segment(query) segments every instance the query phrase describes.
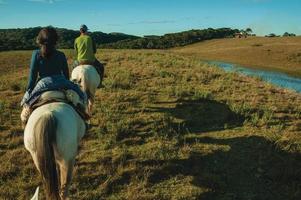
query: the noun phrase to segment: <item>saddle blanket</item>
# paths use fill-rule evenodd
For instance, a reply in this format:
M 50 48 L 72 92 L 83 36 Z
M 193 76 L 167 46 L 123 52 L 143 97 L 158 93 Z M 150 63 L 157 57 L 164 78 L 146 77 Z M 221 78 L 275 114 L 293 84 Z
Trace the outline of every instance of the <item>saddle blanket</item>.
M 21 102 L 21 106 L 26 106 L 31 107 L 40 97 L 44 92 L 51 91 L 62 91 L 71 90 L 75 91 L 83 102 L 87 102 L 87 97 L 85 93 L 81 91 L 81 90 L 78 85 L 68 80 L 62 75 L 55 75 L 57 76 L 52 76 L 46 77 L 40 80 L 32 91 L 27 91 L 24 96 Z

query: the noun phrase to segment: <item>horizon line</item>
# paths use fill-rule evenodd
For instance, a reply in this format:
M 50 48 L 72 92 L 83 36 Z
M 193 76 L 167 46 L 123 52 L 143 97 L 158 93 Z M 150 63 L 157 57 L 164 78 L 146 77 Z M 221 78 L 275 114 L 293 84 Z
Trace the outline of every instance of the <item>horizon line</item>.
M 208 27 L 206 28 L 196 28 L 188 29 L 180 31 L 174 32 L 167 32 L 160 35 L 161 34 L 142 34 L 144 35 L 136 34 L 130 34 L 122 32 L 117 32 L 119 31 L 113 32 L 104 32 L 100 30 L 98 30 L 88 31 L 91 33 L 95 32 L 99 32 L 107 34 L 117 33 L 122 34 L 135 36 L 139 37 L 152 36 L 163 36 L 167 34 L 171 34 L 184 32 L 194 30 L 198 30 L 213 29 L 217 29 L 228 28 L 234 30 L 236 29 L 240 31 L 244 29 L 226 27 L 222 27 L 216 28 Z M 0 28 L 0 30 L 17 29 L 23 29 L 38 28 L 42 28 L 51 26 L 52 27 L 59 29 L 64 29 L 74 31 L 79 31 L 78 29 L 61 27 L 49 25 L 45 26 L 39 26 L 21 27 L 14 27 L 4 28 Z M 263 37 L 270 34 L 274 34 L 280 36 L 282 35 L 276 34 L 272 32 L 268 34 L 260 35 L 253 32 L 252 34 L 254 34 L 257 36 L 261 36 Z M 295 35 L 297 36 L 301 36 L 301 35 L 297 34 Z M 288 31 L 284 31 L 283 34 L 287 32 Z

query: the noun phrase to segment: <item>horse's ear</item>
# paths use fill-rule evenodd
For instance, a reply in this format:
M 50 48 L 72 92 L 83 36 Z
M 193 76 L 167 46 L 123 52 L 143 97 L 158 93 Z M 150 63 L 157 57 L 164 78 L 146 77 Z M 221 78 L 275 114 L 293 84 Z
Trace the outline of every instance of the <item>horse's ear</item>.
M 37 188 L 34 195 L 31 199 L 32 200 L 38 200 L 39 188 L 38 186 Z

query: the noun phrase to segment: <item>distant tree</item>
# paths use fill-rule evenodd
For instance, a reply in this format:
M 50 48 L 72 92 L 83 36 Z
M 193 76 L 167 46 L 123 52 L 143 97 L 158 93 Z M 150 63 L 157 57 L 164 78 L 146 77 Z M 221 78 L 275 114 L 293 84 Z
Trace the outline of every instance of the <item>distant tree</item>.
M 286 31 L 283 35 L 283 37 L 288 37 L 290 34 L 287 32 Z
M 283 35 L 283 37 L 295 37 L 296 35 L 297 34 L 285 32 Z
M 251 35 L 253 32 L 251 28 L 248 28 L 244 31 L 249 35 Z
M 266 37 L 277 37 L 277 35 L 273 33 L 271 33 L 265 36 Z

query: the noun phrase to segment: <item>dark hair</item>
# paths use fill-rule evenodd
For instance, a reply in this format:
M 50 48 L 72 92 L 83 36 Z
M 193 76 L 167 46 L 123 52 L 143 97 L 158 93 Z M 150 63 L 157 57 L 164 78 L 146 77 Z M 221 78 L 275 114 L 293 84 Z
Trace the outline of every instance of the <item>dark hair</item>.
M 56 31 L 53 27 L 45 27 L 47 28 L 43 28 L 39 33 L 36 40 L 37 44 L 39 45 L 41 50 L 40 52 L 40 56 L 44 58 L 48 58 L 51 56 L 55 49 L 55 45 L 56 45 L 58 39 L 58 35 Z
M 80 31 L 82 33 L 86 33 L 88 31 L 83 28 L 81 28 Z

